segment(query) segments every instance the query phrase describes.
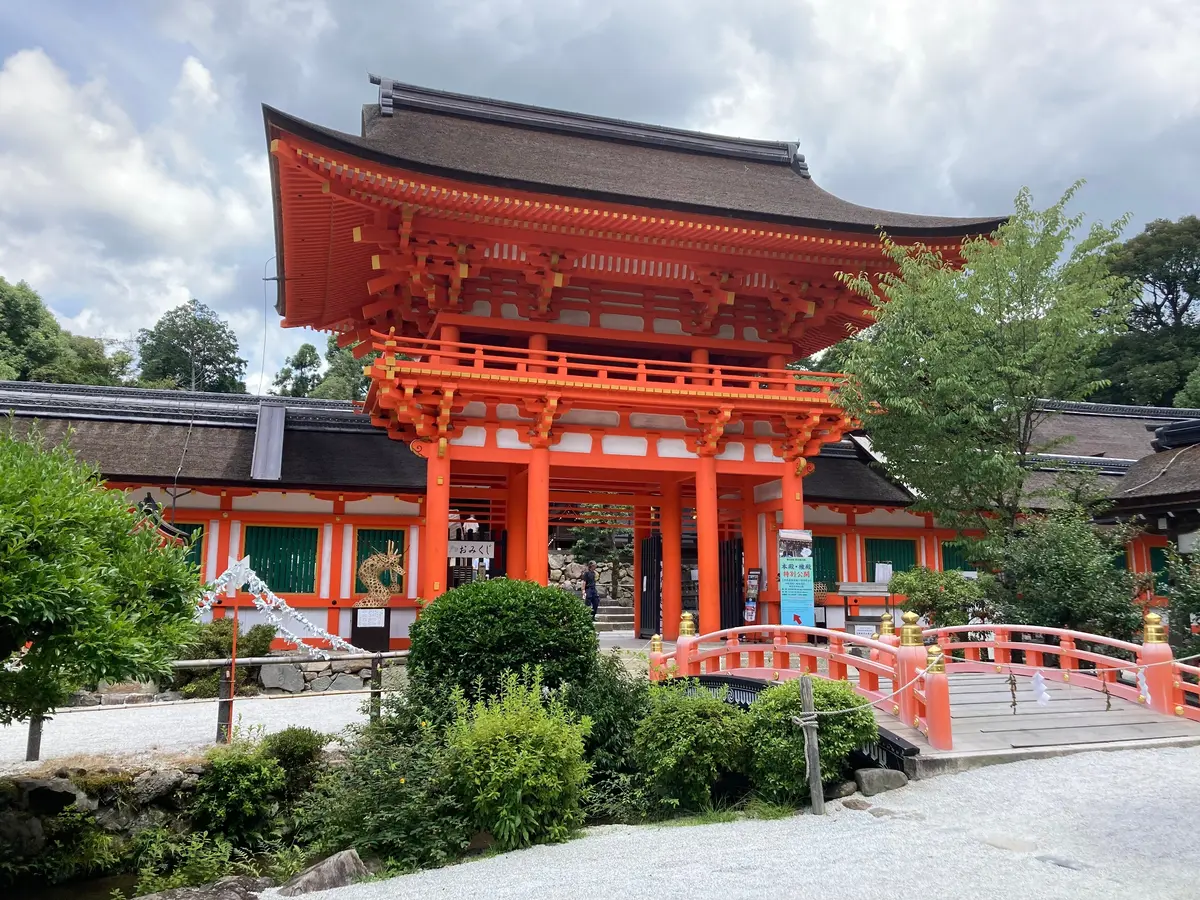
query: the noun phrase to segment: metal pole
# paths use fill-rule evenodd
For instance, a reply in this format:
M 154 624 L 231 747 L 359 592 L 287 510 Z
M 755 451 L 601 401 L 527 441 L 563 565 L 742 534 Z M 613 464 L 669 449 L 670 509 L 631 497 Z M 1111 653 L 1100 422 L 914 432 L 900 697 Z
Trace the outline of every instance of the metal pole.
M 379 720 L 381 710 L 382 680 L 381 657 L 377 654 L 372 659 L 370 668 L 371 672 L 370 680 L 371 686 L 371 691 L 369 707 L 371 722 Z
M 233 682 L 230 677 L 230 669 L 222 668 L 220 674 L 218 694 L 217 714 L 216 743 L 229 743 L 232 735 L 231 722 L 231 715 Z
M 803 729 L 805 749 L 805 757 L 809 783 L 812 812 L 817 815 L 824 815 L 824 801 L 818 742 L 818 731 L 811 675 L 805 675 L 800 678 L 801 703 L 803 714 L 799 723 Z
M 26 754 L 26 761 L 36 761 L 40 759 L 40 751 L 44 720 L 43 716 L 40 712 L 30 717 L 28 729 L 27 747 Z
M 226 722 L 232 723 L 234 698 L 236 694 L 236 685 L 237 675 L 236 671 L 237 655 L 237 641 L 240 629 L 238 599 L 234 597 L 233 620 L 231 647 L 230 676 L 231 685 Z M 226 744 L 232 740 L 231 729 L 227 729 Z

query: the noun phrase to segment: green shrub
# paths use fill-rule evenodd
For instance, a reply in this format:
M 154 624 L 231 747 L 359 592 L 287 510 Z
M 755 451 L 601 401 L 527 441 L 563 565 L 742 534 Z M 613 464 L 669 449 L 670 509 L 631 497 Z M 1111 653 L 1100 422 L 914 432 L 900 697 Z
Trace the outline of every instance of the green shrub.
M 649 682 L 647 677 L 631 675 L 616 650 L 599 658 L 595 667 L 583 683 L 565 687 L 563 695 L 569 708 L 579 716 L 587 716 L 593 723 L 585 742 L 585 756 L 590 766 L 589 784 L 584 806 L 588 820 L 636 821 L 645 815 L 644 803 L 633 777 L 636 773 L 633 751 L 634 739 L 638 725 L 649 709 Z
M 427 723 L 422 727 L 418 718 L 415 733 L 405 732 L 403 741 L 383 729 L 362 727 L 343 764 L 331 768 L 312 793 L 305 796 L 299 810 L 299 834 L 319 853 L 331 853 L 353 846 L 362 856 L 383 858 L 391 871 L 408 871 L 448 863 L 459 857 L 468 846 L 471 833 L 470 819 L 454 787 L 449 756 L 438 729 Z
M 195 639 L 179 651 L 179 659 L 229 659 L 232 652 L 233 618 L 227 617 L 199 625 Z M 217 696 L 218 671 L 208 669 L 181 669 L 175 671 L 172 687 L 190 698 L 212 698 Z M 267 624 L 259 624 L 238 633 L 238 658 L 266 656 L 276 635 L 274 626 Z M 260 666 L 247 667 L 237 666 L 238 694 L 245 693 L 248 686 L 256 684 Z M 200 687 L 188 689 L 193 682 L 205 682 Z
M 138 875 L 135 896 L 183 887 L 205 885 L 230 874 L 258 874 L 253 868 L 253 859 L 243 851 L 239 851 L 223 836 L 202 831 L 181 835 L 162 827 L 144 830 L 134 838 L 133 861 Z
M 323 749 L 330 740 L 329 736 L 309 728 L 293 726 L 264 736 L 259 750 L 263 756 L 277 761 L 285 774 L 284 798 L 291 803 L 311 788 L 320 773 Z
M 691 682 L 680 681 L 667 685 L 654 685 L 650 691 L 650 709 L 638 726 L 634 739 L 633 754 L 650 802 L 660 812 L 705 810 L 712 805 L 715 787 L 730 776 L 743 772 L 745 767 L 745 714 Z
M 524 681 L 512 672 L 503 677 L 499 696 L 470 705 L 462 698 L 456 720 L 447 732 L 456 787 L 477 828 L 491 833 L 501 849 L 511 849 L 541 842 L 565 840 L 583 821 L 581 805 L 589 768 L 584 759 L 584 740 L 592 725 L 586 717 L 578 721 L 555 696 L 543 704 L 541 677 L 527 673 Z
M 228 838 L 235 847 L 256 847 L 264 843 L 271 835 L 275 825 L 287 779 L 279 762 L 260 753 L 256 747 L 245 741 L 235 741 L 229 747 L 216 748 L 208 753 L 208 764 L 201 775 L 190 805 L 190 811 L 197 828 Z
M 891 593 L 905 595 L 904 610 L 913 612 L 940 627 L 961 626 L 985 616 L 987 587 L 992 577 L 986 573 L 974 578 L 966 578 L 959 570 L 935 571 L 921 566 L 892 576 L 888 589 Z
M 554 587 L 543 587 L 531 582 L 497 579 L 473 582 L 451 590 L 426 607 L 412 627 L 408 667 L 411 680 L 425 684 L 427 689 L 448 692 L 457 686 L 472 700 L 496 694 L 505 671 L 519 672 L 526 666 L 540 666 L 545 684 L 553 689 L 561 684 L 583 682 L 596 662 L 598 642 L 589 611 L 576 595 Z
M 808 797 L 807 772 L 802 729 L 792 723 L 792 718 L 802 714 L 799 678 L 767 688 L 756 699 L 748 711 L 747 738 L 750 755 L 750 774 L 754 788 L 764 799 L 781 804 L 799 804 Z M 818 742 L 822 782 L 833 781 L 845 775 L 849 753 L 858 746 L 878 739 L 878 729 L 870 705 L 845 682 L 813 678 L 814 707 L 819 711 L 855 709 L 843 715 L 818 717 Z
M 115 870 L 121 861 L 120 842 L 116 837 L 100 828 L 91 814 L 71 808 L 43 821 L 45 845 L 36 856 L 16 858 L 8 852 L 9 848 L 0 846 L 0 886 L 19 884 L 57 884 L 88 876 L 102 875 Z

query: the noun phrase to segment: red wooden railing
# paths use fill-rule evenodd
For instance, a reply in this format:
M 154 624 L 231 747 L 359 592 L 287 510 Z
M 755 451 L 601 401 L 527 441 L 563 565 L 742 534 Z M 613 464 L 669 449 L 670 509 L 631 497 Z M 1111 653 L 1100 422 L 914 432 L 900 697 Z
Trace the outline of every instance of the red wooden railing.
M 738 627 L 696 637 L 690 613 L 684 613 L 674 653 L 664 653 L 660 637 L 651 642 L 650 673 L 651 680 L 718 674 L 780 682 L 806 674 L 836 680 L 847 680 L 851 668 L 857 673 L 856 691 L 878 708 L 920 731 L 936 750 L 953 748 L 948 674 L 959 672 L 1010 673 L 1027 677 L 1037 673 L 1136 702 L 1164 714 L 1200 721 L 1200 668 L 1175 661 L 1158 614 L 1151 612 L 1145 617 L 1145 640 L 1140 644 L 1064 629 L 1003 624 L 921 629 L 914 613 L 905 613 L 899 636 L 887 633 L 869 638 L 823 628 L 775 625 Z M 1123 670 L 1139 681 L 1132 685 L 1117 678 Z M 1079 645 L 1124 652 L 1128 658 Z M 826 661 L 826 672 L 818 672 L 818 660 Z
M 690 362 L 648 361 L 629 358 L 515 348 L 450 341 L 391 336 L 372 332 L 372 347 L 383 355 L 374 363 L 375 372 L 383 376 L 389 368 L 400 374 L 409 369 L 426 368 L 460 376 L 466 371 L 496 375 L 535 374 L 546 380 L 580 380 L 653 386 L 704 386 L 724 391 L 761 393 L 765 391 L 803 395 L 814 403 L 832 403 L 831 395 L 843 379 L 843 375 L 756 367 L 699 364 Z

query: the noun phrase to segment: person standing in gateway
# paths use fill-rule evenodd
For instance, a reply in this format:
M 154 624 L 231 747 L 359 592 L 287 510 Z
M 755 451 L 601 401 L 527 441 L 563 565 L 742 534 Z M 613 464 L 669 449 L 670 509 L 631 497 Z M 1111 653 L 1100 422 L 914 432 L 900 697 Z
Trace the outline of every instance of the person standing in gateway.
M 588 564 L 583 576 L 584 582 L 584 600 L 591 606 L 593 621 L 598 614 L 599 598 L 596 577 L 596 563 L 591 560 Z

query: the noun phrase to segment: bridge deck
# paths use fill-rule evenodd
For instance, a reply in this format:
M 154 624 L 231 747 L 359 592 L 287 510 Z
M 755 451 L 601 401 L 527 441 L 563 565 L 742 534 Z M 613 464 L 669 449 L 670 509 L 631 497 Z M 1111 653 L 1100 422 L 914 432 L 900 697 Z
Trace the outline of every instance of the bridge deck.
M 928 775 L 1002 762 L 1142 743 L 1200 744 L 1200 723 L 1161 715 L 1140 704 L 1067 683 L 1052 682 L 1047 685 L 1052 702 L 1042 707 L 1035 702 L 1030 677 L 1017 677 L 1016 710 L 1007 675 L 950 674 L 950 697 L 954 749 L 946 752 L 932 749 L 922 734 L 883 711 L 875 710 L 880 726 L 920 747 L 919 774 Z

